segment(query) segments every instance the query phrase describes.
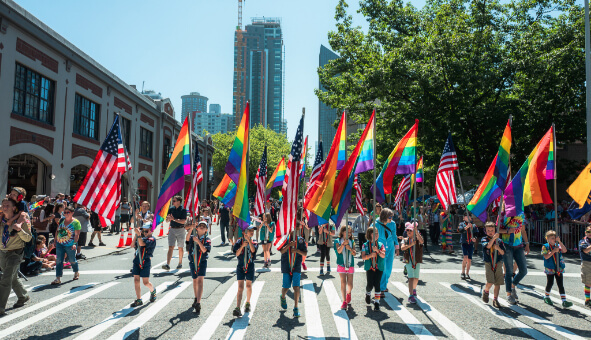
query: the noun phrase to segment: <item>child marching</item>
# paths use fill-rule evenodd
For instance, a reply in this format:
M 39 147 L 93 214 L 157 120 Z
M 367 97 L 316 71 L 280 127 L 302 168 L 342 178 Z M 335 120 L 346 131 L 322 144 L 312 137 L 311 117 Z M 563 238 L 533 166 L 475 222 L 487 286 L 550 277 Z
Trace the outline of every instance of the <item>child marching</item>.
M 368 241 L 363 244 L 361 256 L 364 261 L 364 268 L 366 272 L 366 276 L 367 280 L 365 300 L 367 304 L 373 303 L 375 311 L 379 310 L 381 294 L 380 284 L 384 268 L 385 248 L 383 244 L 377 240 L 379 236 L 377 230 L 373 227 L 369 227 L 366 232 L 366 237 Z M 371 299 L 371 293 L 374 289 L 374 299 Z
M 334 241 L 334 247 L 337 259 L 337 272 L 339 273 L 341 284 L 341 292 L 343 299 L 341 309 L 347 309 L 351 302 L 351 294 L 353 287 L 354 261 L 355 255 L 356 257 L 355 245 L 350 228 L 346 226 L 342 226 L 339 231 L 338 239 Z
M 211 250 L 211 241 L 207 234 L 208 228 L 207 221 L 203 220 L 197 223 L 197 225 L 193 224 L 187 232 L 186 241 L 186 248 L 188 253 L 189 265 L 193 282 L 193 287 L 195 299 L 192 306 L 194 309 L 194 313 L 200 314 L 201 308 L 201 299 L 203 292 L 203 282 L 206 272 L 208 256 Z
M 291 232 L 285 245 L 279 250 L 281 254 L 281 270 L 283 278 L 282 290 L 280 298 L 281 308 L 286 310 L 287 308 L 286 294 L 292 286 L 294 290 L 294 310 L 293 308 L 294 317 L 300 317 L 300 313 L 298 307 L 298 303 L 300 295 L 300 286 L 302 263 L 303 257 L 307 255 L 307 246 L 302 235 L 302 229 L 304 222 L 302 221 L 296 224 L 294 231 Z
M 585 233 L 585 237 L 579 242 L 579 249 L 581 260 L 581 273 L 582 283 L 584 284 L 585 306 L 591 308 L 591 247 L 591 226 L 587 226 Z
M 402 239 L 400 250 L 404 251 L 404 261 L 408 277 L 409 295 L 408 302 L 412 304 L 417 303 L 416 298 L 417 295 L 416 290 L 418 283 L 420 271 L 420 265 L 422 262 L 424 241 L 421 235 L 417 230 L 417 222 L 407 222 L 405 230 L 408 237 Z
M 320 271 L 319 275 L 324 275 L 324 271 L 325 259 L 327 264 L 327 274 L 331 273 L 330 260 L 330 245 L 332 245 L 332 239 L 336 232 L 334 224 L 327 223 L 319 227 L 319 233 L 318 237 L 317 246 L 320 252 Z
M 151 264 L 151 260 L 156 244 L 156 239 L 152 236 L 151 223 L 147 223 L 142 226 L 141 232 L 139 228 L 135 227 L 135 234 L 133 243 L 136 250 L 133 265 L 132 273 L 134 277 L 134 284 L 137 299 L 131 304 L 131 307 L 135 307 L 143 305 L 141 297 L 140 277 L 145 287 L 146 286 L 150 292 L 150 302 L 154 302 L 156 299 L 156 290 L 152 283 L 149 280 Z
M 252 239 L 254 235 L 255 226 L 251 225 L 243 232 L 244 236 L 236 241 L 233 247 L 233 251 L 238 259 L 238 263 L 236 271 L 238 283 L 237 304 L 233 312 L 234 317 L 242 317 L 241 304 L 245 283 L 246 280 L 246 300 L 244 312 L 249 314 L 250 310 L 250 300 L 252 293 L 252 283 L 254 279 L 255 270 L 254 266 L 254 262 L 258 248 L 258 244 Z
M 562 301 L 562 306 L 567 308 L 572 306 L 572 302 L 566 300 L 566 295 L 563 283 L 563 275 L 565 268 L 565 263 L 562 254 L 567 252 L 567 249 L 561 241 L 559 237 L 557 237 L 555 231 L 550 230 L 546 234 L 547 243 L 542 246 L 542 253 L 544 260 L 544 272 L 547 277 L 547 282 L 544 301 L 546 304 L 553 305 L 553 303 L 549 296 L 555 280 L 558 286 Z
M 274 240 L 275 230 L 275 223 L 272 219 L 272 215 L 269 213 L 264 213 L 263 216 L 263 223 L 259 227 L 259 237 L 263 250 L 264 260 L 264 264 L 263 268 L 268 269 L 271 264 L 271 258 L 270 253 L 272 244 Z
M 498 298 L 501 286 L 504 284 L 504 277 L 502 265 L 498 264 L 503 261 L 503 256 L 505 253 L 505 248 L 504 243 L 500 239 L 500 234 L 496 233 L 496 225 L 492 222 L 487 222 L 485 225 L 486 236 L 482 238 L 481 242 L 483 249 L 483 260 L 485 263 L 485 269 L 486 285 L 482 294 L 482 299 L 485 304 L 489 302 L 490 289 L 494 285 L 493 307 L 500 308 Z
M 471 267 L 471 263 L 474 251 L 475 233 L 475 227 L 470 216 L 464 216 L 464 222 L 461 223 L 458 228 L 461 234 L 461 238 L 460 241 L 462 249 L 463 255 L 461 279 L 470 279 L 469 271 Z

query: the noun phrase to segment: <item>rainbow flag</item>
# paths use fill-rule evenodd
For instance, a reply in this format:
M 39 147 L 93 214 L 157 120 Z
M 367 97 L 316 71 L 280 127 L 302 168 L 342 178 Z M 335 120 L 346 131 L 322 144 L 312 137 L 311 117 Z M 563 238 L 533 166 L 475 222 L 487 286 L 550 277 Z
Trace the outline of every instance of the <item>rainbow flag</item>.
M 520 215 L 523 211 L 524 207 L 533 204 L 552 204 L 552 200 L 548 191 L 547 186 L 545 181 L 554 178 L 554 167 L 555 163 L 554 154 L 554 127 L 551 127 L 530 154 L 505 191 L 505 198 L 506 216 L 508 217 Z
M 281 161 L 278 164 L 272 176 L 270 177 L 268 182 L 266 186 L 267 196 L 268 196 L 270 191 L 274 188 L 280 186 L 282 186 L 284 181 L 286 171 L 285 158 L 286 157 L 282 157 Z
M 239 219 L 239 224 L 243 230 L 250 224 L 250 220 L 248 196 L 248 169 L 247 164 L 249 143 L 250 105 L 248 101 L 235 137 L 228 161 L 225 167 L 225 172 L 237 186 L 236 191 L 236 195 L 233 208 L 233 215 Z
M 404 137 L 400 140 L 387 159 L 376 181 L 377 188 L 376 193 L 376 200 L 384 204 L 386 195 L 392 193 L 393 181 L 395 175 L 404 174 L 410 174 L 415 173 L 416 165 L 416 142 L 419 120 L 417 119 L 414 124 Z
M 343 112 L 339 125 L 326 160 L 322 167 L 321 172 L 313 183 L 310 183 L 311 187 L 306 193 L 304 201 L 304 207 L 311 212 L 326 220 L 330 219 L 332 201 L 335 182 L 335 176 L 337 169 L 337 164 L 342 140 L 344 140 L 344 132 L 346 131 L 345 112 Z
M 233 207 L 236 190 L 236 185 L 230 178 L 226 173 L 222 180 L 212 195 L 223 203 L 229 208 Z
M 337 170 L 341 170 L 345 164 L 346 162 L 346 138 L 347 134 L 346 123 L 345 121 L 342 131 L 334 136 L 339 138 L 338 160 L 337 163 Z M 347 120 L 346 119 L 346 115 L 344 111 L 341 119 Z
M 505 189 L 507 181 L 510 152 L 512 141 L 510 121 L 508 121 L 504 131 L 498 151 L 476 192 L 469 203 L 467 209 L 479 218 L 481 221 L 486 222 L 487 218 L 487 207 L 499 197 Z
M 344 215 L 349 208 L 351 203 L 352 191 L 355 176 L 355 172 L 351 171 L 347 181 L 343 189 L 343 192 L 339 199 L 335 208 L 336 214 L 331 216 L 332 221 L 334 222 L 338 229 L 340 227 L 342 219 Z
M 170 202 L 173 197 L 184 189 L 185 182 L 184 175 L 191 175 L 191 164 L 190 146 L 191 140 L 189 130 L 189 122 L 187 117 L 184 122 L 177 139 L 177 141 L 169 162 L 159 194 L 155 210 L 156 214 L 153 222 L 152 231 L 164 221 L 168 213 Z
M 353 181 L 351 174 L 352 172 L 356 174 L 373 169 L 373 133 L 375 121 L 375 110 L 374 110 L 356 146 L 354 150 L 345 164 L 340 171 L 336 179 L 334 187 L 334 192 L 332 196 L 332 206 L 335 210 L 339 206 L 339 202 L 342 198 L 343 191 L 348 184 L 352 185 Z
M 418 183 L 423 182 L 424 178 L 423 159 L 422 155 L 417 164 L 416 177 L 416 182 Z
M 307 162 L 306 156 L 307 148 L 308 136 L 306 136 L 302 152 L 302 157 L 303 161 L 300 165 L 301 174 L 300 178 L 302 181 L 305 177 L 305 174 Z
M 36 209 L 42 206 L 43 204 L 43 200 L 39 200 L 41 201 L 38 201 L 30 206 L 29 210 L 31 211 Z

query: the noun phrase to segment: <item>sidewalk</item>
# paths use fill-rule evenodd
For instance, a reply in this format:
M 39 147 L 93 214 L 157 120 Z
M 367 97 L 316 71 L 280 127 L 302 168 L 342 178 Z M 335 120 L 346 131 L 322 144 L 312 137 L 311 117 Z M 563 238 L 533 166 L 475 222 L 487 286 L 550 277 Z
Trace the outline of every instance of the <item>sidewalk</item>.
M 132 246 L 117 248 L 121 235 L 121 234 L 110 233 L 107 231 L 101 234 L 102 241 L 107 246 L 98 246 L 99 242 L 97 237 L 94 238 L 93 243 L 96 247 L 82 246 L 81 253 L 88 259 L 104 256 L 114 253 L 120 252 L 132 248 Z M 167 237 L 167 233 L 169 229 L 169 222 L 164 222 L 163 224 L 155 229 L 153 235 L 157 240 L 163 238 Z M 123 232 L 124 240 L 124 245 L 127 240 L 128 232 Z M 161 228 L 164 228 L 164 236 L 158 238 Z M 87 245 L 90 241 L 91 233 L 88 233 L 87 240 Z M 133 223 L 132 226 L 131 236 L 133 239 Z

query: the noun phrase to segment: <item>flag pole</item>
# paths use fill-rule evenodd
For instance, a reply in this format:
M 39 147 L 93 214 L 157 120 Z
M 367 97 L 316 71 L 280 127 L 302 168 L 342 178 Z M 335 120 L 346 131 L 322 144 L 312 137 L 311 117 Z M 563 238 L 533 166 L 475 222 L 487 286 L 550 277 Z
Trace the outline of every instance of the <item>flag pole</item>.
M 131 172 L 128 176 L 128 188 L 129 194 L 130 192 L 132 196 L 130 214 L 130 218 L 134 218 L 134 222 L 135 222 L 135 214 L 134 210 L 135 204 L 135 195 L 133 195 L 132 190 L 133 189 L 132 184 L 133 180 Z M 123 131 L 121 128 L 121 123 L 122 121 L 119 112 L 115 113 L 119 119 L 119 129 L 121 133 L 122 139 L 122 143 L 124 146 L 124 150 L 126 153 L 125 165 L 127 169 L 127 159 L 128 155 L 127 151 L 127 147 L 124 142 L 125 140 L 123 133 Z M 136 227 L 135 223 L 134 223 L 134 227 Z
M 376 194 L 377 185 L 376 180 L 376 170 L 377 166 L 376 151 L 377 146 L 376 143 L 376 133 L 377 119 L 377 115 L 374 115 L 373 138 L 373 164 L 374 162 L 373 171 L 373 200 L 372 217 L 372 221 L 375 227 L 376 215 L 376 205 L 377 201 Z
M 555 215 L 554 219 L 555 223 L 555 229 L 558 234 L 558 222 L 557 207 L 558 203 L 557 198 L 557 174 L 556 170 L 557 166 L 557 161 L 556 138 L 555 125 L 553 122 L 552 127 L 553 138 L 554 166 L 554 175 L 553 173 L 554 179 L 553 183 L 554 189 L 554 211 Z
M 507 182 L 505 183 L 505 188 L 502 188 L 502 193 L 500 199 L 498 211 L 497 223 L 497 228 L 496 232 L 499 233 L 500 227 L 500 226 L 503 222 L 501 217 L 501 213 L 505 211 L 504 204 L 504 193 L 507 186 Z M 511 165 L 511 154 L 509 149 L 508 170 L 507 181 L 510 181 L 511 179 L 510 173 Z M 512 116 L 510 113 L 509 118 L 509 123 L 510 129 L 512 126 Z M 529 239 L 529 234 L 528 235 L 528 241 Z M 529 228 L 528 227 L 528 231 L 529 233 Z
M 347 124 L 347 114 L 345 114 L 345 157 L 345 162 L 349 161 L 348 160 L 347 143 L 348 145 L 348 135 L 346 130 Z M 346 221 L 345 225 L 348 229 L 349 215 L 349 208 L 351 207 L 347 207 L 346 210 L 346 215 L 345 217 Z M 355 170 L 354 168 L 353 171 Z M 338 210 L 337 213 L 338 215 Z
M 461 190 L 463 203 L 466 207 L 465 212 L 465 216 L 468 216 L 467 204 L 465 196 L 465 194 L 461 177 L 459 163 L 459 159 L 458 161 L 458 170 L 457 168 L 459 183 L 460 181 L 460 188 Z M 450 133 L 451 135 L 451 131 L 447 131 Z

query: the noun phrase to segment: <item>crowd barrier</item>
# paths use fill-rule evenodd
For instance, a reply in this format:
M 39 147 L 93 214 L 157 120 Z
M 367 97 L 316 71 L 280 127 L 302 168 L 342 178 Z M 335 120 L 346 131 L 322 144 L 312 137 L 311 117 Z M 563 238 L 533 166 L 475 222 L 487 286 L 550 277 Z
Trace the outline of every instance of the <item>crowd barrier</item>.
M 578 252 L 578 243 L 585 235 L 585 231 L 586 225 L 579 224 L 575 223 L 559 222 L 556 228 L 554 221 L 537 220 L 531 222 L 528 231 L 529 240 L 531 244 L 541 245 L 546 243 L 545 236 L 546 232 L 550 230 L 555 230 L 563 243 L 568 250 L 574 252 Z

